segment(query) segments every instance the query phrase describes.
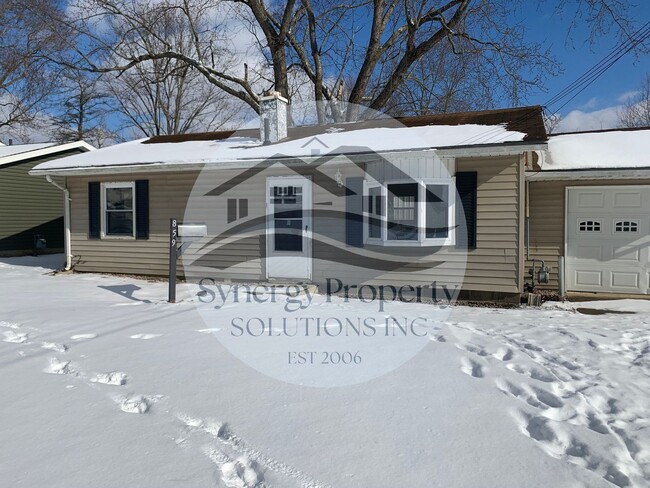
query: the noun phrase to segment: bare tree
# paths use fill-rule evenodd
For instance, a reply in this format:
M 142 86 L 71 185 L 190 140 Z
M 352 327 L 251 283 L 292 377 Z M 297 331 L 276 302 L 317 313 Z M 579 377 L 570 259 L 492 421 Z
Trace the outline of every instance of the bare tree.
M 36 109 L 41 107 L 51 93 L 52 82 L 48 77 L 45 57 L 60 47 L 56 40 L 61 32 L 55 34 L 50 28 L 53 19 L 59 18 L 60 14 L 54 0 L 34 0 L 28 3 L 20 0 L 3 0 L 0 4 L 0 128 L 31 122 L 35 117 Z
M 85 72 L 68 70 L 64 70 L 59 75 L 60 86 L 56 102 L 52 107 L 52 126 L 50 130 L 53 140 L 61 143 L 65 142 L 85 140 L 99 148 L 114 139 L 114 135 L 106 128 L 106 118 L 109 94 L 102 90 L 101 81 Z
M 624 108 L 619 113 L 619 123 L 621 127 L 631 128 L 640 127 L 650 127 L 650 74 L 647 74 L 637 94 L 629 99 L 625 104 Z
M 167 58 L 152 60 L 138 65 L 118 77 L 108 79 L 106 84 L 112 97 L 115 111 L 122 116 L 122 130 L 135 131 L 140 135 L 149 136 L 179 134 L 195 131 L 217 130 L 230 124 L 234 124 L 242 108 L 240 103 L 226 95 L 215 86 L 207 82 L 204 77 L 185 63 L 176 59 Z
M 72 0 L 73 13 L 66 25 L 80 34 L 83 41 L 77 44 L 78 66 L 98 72 L 126 72 L 143 63 L 172 59 L 187 65 L 220 90 L 259 111 L 259 96 L 271 87 L 289 98 L 295 90 L 291 80 L 306 79 L 312 84 L 314 98 L 318 103 L 321 122 L 326 116 L 350 120 L 357 118 L 360 104 L 377 110 L 386 108 L 409 80 L 418 80 L 417 71 L 432 53 L 452 53 L 456 56 L 464 56 L 467 63 L 479 63 L 499 81 L 511 101 L 521 99 L 555 68 L 547 52 L 523 38 L 524 26 L 512 24 L 513 12 L 520 5 L 509 0 L 353 0 L 344 4 L 331 0 L 289 0 L 274 2 L 254 0 Z M 615 30 L 623 38 L 629 37 L 634 30 L 633 12 L 627 3 L 620 0 L 557 0 L 551 5 L 540 1 L 541 8 L 556 9 L 556 14 L 568 10 L 575 19 L 586 18 L 595 34 Z M 181 48 L 172 41 L 177 28 L 188 33 L 189 42 Z M 177 21 L 170 31 L 158 27 L 172 11 Z M 243 32 L 248 33 L 248 43 L 238 44 Z M 484 84 L 489 83 L 485 77 L 474 80 Z

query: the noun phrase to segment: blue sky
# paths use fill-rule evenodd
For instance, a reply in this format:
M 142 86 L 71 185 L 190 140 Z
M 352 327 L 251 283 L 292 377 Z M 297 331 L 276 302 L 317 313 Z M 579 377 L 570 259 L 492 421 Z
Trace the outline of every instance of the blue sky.
M 614 35 L 600 37 L 591 46 L 588 41 L 588 30 L 584 24 L 574 32 L 572 42 L 567 43 L 567 32 L 570 18 L 553 17 L 549 12 L 542 12 L 535 8 L 526 9 L 522 6 L 522 15 L 526 20 L 530 39 L 544 42 L 551 47 L 553 55 L 558 59 L 564 70 L 560 75 L 548 79 L 546 83 L 547 92 L 533 95 L 526 101 L 531 104 L 543 104 L 605 57 L 619 41 Z M 617 111 L 628 96 L 639 89 L 647 73 L 650 73 L 650 56 L 636 56 L 632 52 L 621 59 L 583 92 L 560 111 L 565 120 L 559 129 L 564 130 L 581 130 L 606 128 L 615 122 Z M 650 2 L 643 0 L 635 2 L 642 5 L 633 10 L 639 27 L 650 19 Z M 557 109 L 566 99 L 555 107 Z

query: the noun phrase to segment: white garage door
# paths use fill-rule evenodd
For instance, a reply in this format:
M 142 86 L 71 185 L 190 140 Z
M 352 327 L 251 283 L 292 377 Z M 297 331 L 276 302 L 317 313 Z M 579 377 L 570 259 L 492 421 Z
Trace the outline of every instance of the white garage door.
M 568 291 L 605 292 L 644 294 L 650 293 L 650 185 L 649 186 L 585 187 L 568 188 L 566 234 L 567 238 L 566 267 L 566 286 Z

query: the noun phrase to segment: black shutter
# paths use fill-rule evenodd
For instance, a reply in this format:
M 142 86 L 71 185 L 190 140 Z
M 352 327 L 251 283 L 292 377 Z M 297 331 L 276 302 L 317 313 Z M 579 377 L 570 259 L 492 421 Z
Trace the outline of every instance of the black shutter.
M 136 196 L 135 194 L 136 214 L 136 239 L 148 239 L 149 235 L 149 185 L 148 180 L 136 180 L 135 183 Z
M 99 182 L 88 182 L 88 239 L 100 239 L 101 217 L 101 207 L 100 184 Z
M 363 221 L 363 187 L 364 177 L 351 177 L 346 179 L 345 183 L 346 189 L 346 244 L 350 246 L 359 247 L 363 247 Z
M 476 249 L 477 220 L 477 172 L 456 172 L 456 186 L 460 204 L 456 208 L 456 247 L 464 249 Z

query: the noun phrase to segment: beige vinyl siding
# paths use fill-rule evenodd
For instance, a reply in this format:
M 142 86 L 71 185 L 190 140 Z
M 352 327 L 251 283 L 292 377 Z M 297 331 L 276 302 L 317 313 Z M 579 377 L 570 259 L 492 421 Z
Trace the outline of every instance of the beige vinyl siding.
M 565 233 L 565 187 L 584 186 L 645 185 L 650 184 L 650 179 L 640 180 L 611 180 L 550 181 L 529 182 L 530 243 L 529 248 L 530 258 L 543 259 L 550 270 L 550 281 L 548 285 L 541 285 L 540 288 L 558 290 L 558 258 L 564 254 Z M 526 269 L 532 268 L 532 261 L 528 260 L 526 264 Z M 526 271 L 526 280 L 530 281 L 529 276 Z
M 7 238 L 63 217 L 63 193 L 45 180 L 44 176 L 35 177 L 28 174 L 31 169 L 41 163 L 80 152 L 78 151 L 68 151 L 46 158 L 38 158 L 23 162 L 15 163 L 0 167 L 0 240 Z M 51 241 L 55 239 L 62 240 L 62 236 L 49 236 Z M 20 250 L 30 250 L 34 247 L 30 243 L 28 247 Z M 61 183 L 61 179 L 53 178 Z
M 432 281 L 451 284 L 461 282 L 463 290 L 509 293 L 519 293 L 519 251 L 520 214 L 518 209 L 520 175 L 518 158 L 482 158 L 478 159 L 457 159 L 456 164 L 457 171 L 478 171 L 477 232 L 477 248 L 468 252 L 450 247 L 442 247 L 434 254 L 430 253 L 433 248 L 408 248 L 408 254 L 414 256 L 412 264 L 383 273 L 377 273 L 351 264 L 337 265 L 336 250 L 331 247 L 325 248 L 317 242 L 314 249 L 314 281 L 321 284 L 328 278 L 337 278 L 344 283 L 359 284 L 369 282 L 381 284 L 391 284 L 430 285 Z M 340 221 L 330 233 L 344 237 L 345 223 Z M 344 202 L 339 200 L 337 210 L 345 211 Z M 381 251 L 378 246 L 366 246 L 366 249 Z M 431 262 L 437 260 L 443 263 L 431 268 Z M 318 201 L 318 191 L 315 187 L 314 202 Z M 418 264 L 428 269 L 418 270 Z
M 160 172 L 146 175 L 128 175 L 93 177 L 69 177 L 67 182 L 72 198 L 72 252 L 76 270 L 161 275 L 166 274 L 168 263 L 168 220 L 173 216 L 182 220 L 189 195 L 198 176 L 197 172 Z M 456 166 L 459 171 L 478 171 L 478 194 L 477 249 L 469 250 L 463 288 L 467 290 L 513 293 L 519 292 L 519 220 L 520 176 L 518 158 L 484 159 L 457 160 Z M 421 285 L 429 285 L 432 280 L 455 282 L 463 275 L 465 251 L 447 247 L 431 255 L 431 248 L 410 248 L 408 252 L 420 256 L 423 263 L 414 262 L 404 267 L 381 273 L 369 272 L 366 268 L 339 263 L 341 248 L 354 252 L 360 250 L 345 246 L 345 223 L 343 219 L 325 217 L 314 220 L 313 280 L 322 285 L 327 278 L 337 278 L 348 284 L 359 284 L 364 282 Z M 137 179 L 149 179 L 150 238 L 146 240 L 88 239 L 87 187 L 89 181 L 132 181 Z M 212 277 L 240 280 L 257 280 L 266 278 L 263 257 L 266 253 L 264 236 L 255 235 L 235 242 L 210 255 L 206 269 Z M 249 218 L 265 216 L 266 177 L 294 174 L 288 169 L 272 169 L 237 184 L 236 188 L 221 196 L 210 197 L 208 208 L 202 208 L 210 235 L 227 227 L 226 212 L 226 198 L 248 198 Z M 345 213 L 345 199 L 331 194 L 319 186 L 313 185 L 313 208 Z M 338 166 L 344 178 L 364 174 L 356 166 Z M 240 171 L 215 171 L 215 181 L 225 181 L 236 176 Z M 205 173 L 196 188 L 204 194 L 215 187 L 214 181 L 204 181 Z M 431 260 L 441 261 L 433 274 L 430 269 L 421 269 Z M 236 261 L 237 265 L 215 273 L 211 266 L 225 266 Z M 328 167 L 325 171 L 331 177 L 338 167 Z M 374 248 L 367 247 L 364 252 Z
M 157 173 L 94 177 L 68 177 L 67 182 L 72 201 L 71 208 L 71 231 L 73 263 L 75 270 L 115 273 L 158 275 L 166 275 L 169 267 L 169 222 L 172 217 L 183 221 L 186 205 L 199 172 L 188 172 L 174 173 Z M 149 239 L 88 239 L 88 183 L 92 181 L 105 182 L 118 182 L 149 179 Z M 237 247 L 222 251 L 214 265 L 219 266 L 236 258 L 250 264 L 256 258 L 257 264 L 241 267 L 239 271 L 242 279 L 258 279 L 262 278 L 260 268 L 261 246 L 259 237 L 241 240 Z M 243 196 L 245 192 L 243 187 L 238 187 L 238 195 Z M 225 205 L 220 213 L 225 214 Z
M 508 158 L 488 158 L 456 161 L 456 171 L 478 171 L 477 218 L 477 248 L 468 251 L 464 284 L 466 289 L 491 292 L 517 293 L 523 291 L 520 287 L 520 222 L 521 212 L 519 203 L 522 189 L 520 184 L 522 172 L 518 157 Z

